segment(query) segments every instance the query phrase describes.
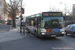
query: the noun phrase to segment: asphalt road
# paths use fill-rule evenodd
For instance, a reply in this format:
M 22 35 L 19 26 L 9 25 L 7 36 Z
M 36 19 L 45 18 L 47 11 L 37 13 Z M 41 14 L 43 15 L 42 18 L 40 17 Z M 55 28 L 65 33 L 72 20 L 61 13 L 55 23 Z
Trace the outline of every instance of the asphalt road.
M 25 36 L 24 38 L 12 41 L 0 43 L 0 50 L 75 50 L 75 37 L 73 37 L 69 35 L 70 36 L 59 37 L 53 38 L 49 38 L 41 39 L 37 38 L 34 36 L 30 34 L 26 34 L 26 38 Z

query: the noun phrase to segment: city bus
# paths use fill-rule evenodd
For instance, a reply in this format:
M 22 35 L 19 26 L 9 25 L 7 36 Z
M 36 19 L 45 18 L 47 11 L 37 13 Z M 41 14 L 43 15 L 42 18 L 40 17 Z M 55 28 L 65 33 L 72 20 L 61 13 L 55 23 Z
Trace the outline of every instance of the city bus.
M 26 17 L 26 28 L 29 33 L 31 33 L 37 37 L 55 37 L 64 36 L 63 32 L 61 32 L 61 30 L 64 26 L 63 20 L 63 16 L 62 12 L 43 12 L 41 13 L 40 13 L 29 16 Z

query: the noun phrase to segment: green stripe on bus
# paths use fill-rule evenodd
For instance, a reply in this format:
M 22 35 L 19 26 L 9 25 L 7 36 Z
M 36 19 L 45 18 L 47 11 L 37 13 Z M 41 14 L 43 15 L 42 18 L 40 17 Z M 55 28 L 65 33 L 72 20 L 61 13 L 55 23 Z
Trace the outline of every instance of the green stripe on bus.
M 40 27 L 38 27 L 38 34 L 40 34 Z

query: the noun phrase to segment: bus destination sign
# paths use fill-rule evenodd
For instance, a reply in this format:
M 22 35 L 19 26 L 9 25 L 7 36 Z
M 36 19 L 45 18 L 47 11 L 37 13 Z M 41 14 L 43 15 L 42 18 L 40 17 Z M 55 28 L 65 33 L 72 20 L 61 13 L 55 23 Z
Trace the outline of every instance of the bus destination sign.
M 44 17 L 55 16 L 62 16 L 62 12 L 43 12 L 42 15 Z

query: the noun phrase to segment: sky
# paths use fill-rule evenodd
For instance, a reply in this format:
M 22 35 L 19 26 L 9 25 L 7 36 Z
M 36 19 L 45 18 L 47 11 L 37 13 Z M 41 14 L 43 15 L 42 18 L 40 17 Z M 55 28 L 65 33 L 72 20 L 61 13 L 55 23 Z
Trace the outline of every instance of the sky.
M 66 11 L 64 10 L 65 8 L 65 3 L 66 5 L 67 12 L 69 10 L 71 13 L 72 9 L 72 5 L 75 4 L 75 0 L 23 0 L 23 6 L 21 6 L 25 9 L 25 13 L 22 15 L 27 16 L 28 16 L 39 13 L 49 11 L 51 7 L 56 8 L 54 9 L 58 9 L 62 11 Z M 62 4 L 59 3 L 62 2 Z M 8 2 L 8 1 L 7 0 L 7 2 Z
M 47 11 L 51 10 L 48 8 L 54 7 L 52 8 L 63 10 L 61 11 L 65 11 L 64 8 L 65 10 L 65 5 L 63 4 L 66 4 L 66 8 L 68 11 L 68 8 L 71 12 L 72 10 L 72 4 L 75 4 L 75 0 L 23 0 L 23 4 L 25 4 L 24 9 L 25 7 L 25 16 L 27 16 L 35 14 L 46 11 Z M 59 3 L 62 2 L 62 4 Z

